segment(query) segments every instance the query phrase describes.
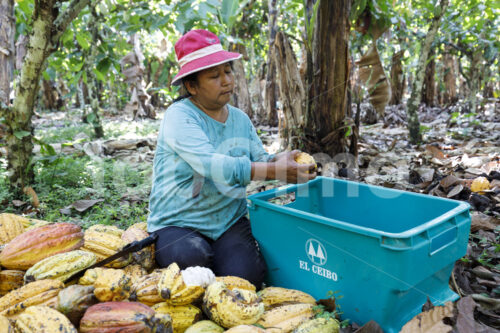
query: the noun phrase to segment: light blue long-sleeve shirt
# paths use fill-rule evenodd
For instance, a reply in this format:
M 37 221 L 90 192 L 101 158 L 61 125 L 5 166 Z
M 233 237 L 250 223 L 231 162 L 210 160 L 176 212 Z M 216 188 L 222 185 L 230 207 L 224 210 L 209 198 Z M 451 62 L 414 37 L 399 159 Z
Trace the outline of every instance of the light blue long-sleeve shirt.
M 255 129 L 247 115 L 239 109 L 228 105 L 228 117 L 225 123 L 219 122 L 210 117 L 186 98 L 170 106 L 165 113 L 160 129 L 154 161 L 153 180 L 149 206 L 148 231 L 152 232 L 167 226 L 174 226 L 191 228 L 212 239 L 217 239 L 240 218 L 247 213 L 246 194 L 246 186 L 251 180 L 251 162 L 258 161 L 266 162 L 272 158 L 264 149 Z

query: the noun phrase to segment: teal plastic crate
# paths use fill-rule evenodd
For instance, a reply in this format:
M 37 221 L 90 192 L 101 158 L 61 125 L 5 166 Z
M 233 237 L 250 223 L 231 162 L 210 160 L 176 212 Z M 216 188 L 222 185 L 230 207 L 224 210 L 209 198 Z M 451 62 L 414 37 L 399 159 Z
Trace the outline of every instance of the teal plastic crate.
M 448 283 L 455 261 L 466 254 L 470 225 L 469 205 L 463 202 L 325 177 L 319 177 L 307 183 L 263 192 L 249 196 L 249 212 L 253 233 L 259 244 L 268 265 L 267 284 L 302 290 L 309 293 L 318 299 L 326 298 L 329 290 L 343 296 L 338 302 L 343 318 L 361 324 L 375 319 L 387 333 L 399 332 L 402 326 L 419 312 L 428 297 L 435 306 L 457 299 L 458 295 L 449 289 Z M 272 199 L 284 195 L 295 195 L 295 201 L 285 205 L 272 204 Z

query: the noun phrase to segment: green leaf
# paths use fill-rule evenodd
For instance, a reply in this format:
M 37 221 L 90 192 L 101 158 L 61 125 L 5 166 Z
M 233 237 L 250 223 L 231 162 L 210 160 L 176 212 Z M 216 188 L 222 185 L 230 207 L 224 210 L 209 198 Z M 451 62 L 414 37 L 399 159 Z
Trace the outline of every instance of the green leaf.
M 90 47 L 90 45 L 88 41 L 87 42 L 87 37 L 85 34 L 79 33 L 75 36 L 76 38 L 78 43 L 84 50 L 88 50 Z
M 107 80 L 106 79 L 105 75 L 96 68 L 95 69 L 94 67 L 93 72 L 98 80 L 103 81 Z
M 25 137 L 31 135 L 31 133 L 27 131 L 15 131 L 14 134 L 14 136 L 20 140 L 21 140 Z
M 239 0 L 223 0 L 222 2 L 221 11 L 222 23 L 228 25 L 229 21 L 232 16 L 235 16 L 237 11 L 239 7 Z
M 96 69 L 104 75 L 107 73 L 112 63 L 111 59 L 108 57 L 104 58 L 98 63 Z

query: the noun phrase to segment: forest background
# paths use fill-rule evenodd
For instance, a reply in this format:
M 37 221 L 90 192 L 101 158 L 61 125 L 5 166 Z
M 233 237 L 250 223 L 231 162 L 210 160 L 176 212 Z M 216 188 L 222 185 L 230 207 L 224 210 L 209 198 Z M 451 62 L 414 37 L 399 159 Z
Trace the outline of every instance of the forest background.
M 473 222 L 470 254 L 457 268 L 463 277 L 458 282 L 463 294 L 483 294 L 488 304 L 479 315 L 487 325 L 498 327 L 498 288 L 477 281 L 478 275 L 463 273 L 483 266 L 490 281 L 499 281 L 499 157 L 500 129 L 499 16 L 500 6 L 497 1 L 419 0 L 348 0 L 344 1 L 286 0 L 196 0 L 182 1 L 68 0 L 0 0 L 0 211 L 20 213 L 49 221 L 74 221 L 86 228 L 96 222 L 126 226 L 146 219 L 156 135 L 164 110 L 180 92 L 169 84 L 178 71 L 173 44 L 183 33 L 198 27 L 216 32 L 225 48 L 244 54 L 243 61 L 233 64 L 237 87 L 231 103 L 248 113 L 269 152 L 285 149 L 301 149 L 316 156 L 321 174 L 466 201 L 472 204 Z M 247 192 L 251 193 L 279 186 L 279 182 L 252 182 Z M 482 176 L 488 180 L 487 192 L 471 191 L 472 180 Z

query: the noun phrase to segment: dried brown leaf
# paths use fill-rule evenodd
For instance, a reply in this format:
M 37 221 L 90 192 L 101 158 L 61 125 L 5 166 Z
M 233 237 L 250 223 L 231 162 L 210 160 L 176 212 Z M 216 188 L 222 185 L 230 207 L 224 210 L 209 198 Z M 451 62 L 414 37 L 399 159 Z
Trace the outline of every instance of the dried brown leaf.
M 456 323 L 454 327 L 456 333 L 476 333 L 475 328 L 474 311 L 476 304 L 470 295 L 466 297 L 462 298 L 456 303 L 457 311 L 458 311 L 457 316 Z
M 416 316 L 410 321 L 404 325 L 400 333 L 447 333 L 451 332 L 452 328 L 451 326 L 445 324 L 443 321 L 444 318 L 453 316 L 453 312 L 454 306 L 452 302 L 448 302 L 443 306 L 436 306 L 430 311 L 421 313 Z
M 438 148 L 434 146 L 430 145 L 426 145 L 426 151 L 427 151 L 435 158 L 440 159 L 444 159 L 445 157 L 442 151 Z
M 378 51 L 374 42 L 367 52 L 356 63 L 359 67 L 359 77 L 368 90 L 370 96 L 369 99 L 370 102 L 376 110 L 378 114 L 383 115 L 385 110 L 385 107 L 389 101 L 391 96 L 391 92 L 388 80 L 383 69 Z
M 472 212 L 471 215 L 471 232 L 475 232 L 479 230 L 486 230 L 493 231 L 499 224 L 499 220 L 493 217 L 480 212 Z
M 459 185 L 454 186 L 447 195 L 448 198 L 451 198 L 461 193 L 464 188 L 465 187 L 461 184 L 457 184 Z
M 75 202 L 70 205 L 72 207 L 76 210 L 81 213 L 84 212 L 92 207 L 98 203 L 102 202 L 105 200 L 103 199 L 98 199 L 96 200 L 79 200 Z
M 440 181 L 440 185 L 445 189 L 458 183 L 461 181 L 460 178 L 457 177 L 453 175 L 448 175 Z
M 28 186 L 23 189 L 23 192 L 31 198 L 32 206 L 36 208 L 38 208 L 40 204 L 38 197 L 36 193 L 32 187 Z

